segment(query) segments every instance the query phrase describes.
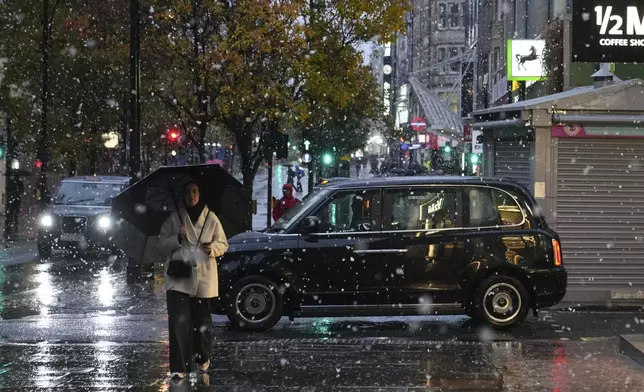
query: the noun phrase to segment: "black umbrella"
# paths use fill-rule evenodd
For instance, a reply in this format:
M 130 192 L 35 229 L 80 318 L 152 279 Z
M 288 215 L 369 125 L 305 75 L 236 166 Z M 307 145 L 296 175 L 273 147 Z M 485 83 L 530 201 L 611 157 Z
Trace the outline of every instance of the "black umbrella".
M 242 184 L 220 166 L 215 164 L 176 166 L 159 168 L 135 184 L 125 190 L 113 199 L 112 208 L 113 213 L 118 220 L 118 231 L 114 239 L 116 244 L 129 256 L 144 263 L 158 262 L 161 256 L 156 251 L 157 236 L 163 223 L 173 211 L 183 206 L 183 188 L 189 182 L 195 181 L 200 189 L 200 198 L 218 217 L 228 237 L 246 231 L 249 227 L 247 220 L 250 197 L 242 188 Z

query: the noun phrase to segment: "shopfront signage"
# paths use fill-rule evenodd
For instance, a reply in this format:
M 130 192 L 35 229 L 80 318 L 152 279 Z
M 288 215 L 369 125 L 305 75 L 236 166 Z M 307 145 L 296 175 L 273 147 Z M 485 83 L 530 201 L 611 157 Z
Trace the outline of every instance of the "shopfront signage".
M 582 62 L 644 62 L 644 2 L 632 0 L 573 0 L 572 36 L 572 47 L 573 61 Z
M 595 138 L 599 137 L 604 138 L 644 138 L 644 129 L 637 127 L 626 127 L 604 126 L 586 126 L 579 124 L 567 124 L 563 125 L 557 125 L 552 127 L 552 137 L 578 137 Z
M 508 40 L 507 47 L 507 69 L 508 71 L 507 80 L 514 81 L 520 81 L 541 80 L 545 78 L 545 73 L 543 65 L 543 53 L 545 45 L 545 40 Z

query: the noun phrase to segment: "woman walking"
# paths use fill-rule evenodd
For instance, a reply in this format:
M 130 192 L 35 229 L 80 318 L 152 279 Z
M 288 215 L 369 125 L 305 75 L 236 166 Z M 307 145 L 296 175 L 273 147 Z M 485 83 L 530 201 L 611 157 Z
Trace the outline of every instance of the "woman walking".
M 199 188 L 196 183 L 190 182 L 184 188 L 185 208 L 170 215 L 163 224 L 159 234 L 160 247 L 166 255 L 165 282 L 169 328 L 169 344 L 170 372 L 173 381 L 180 381 L 191 371 L 193 358 L 199 371 L 205 373 L 209 370 L 212 339 L 211 299 L 218 296 L 218 279 L 216 257 L 223 255 L 229 247 L 222 225 L 216 215 L 201 202 Z M 187 267 L 178 272 L 174 267 L 182 262 L 187 262 Z

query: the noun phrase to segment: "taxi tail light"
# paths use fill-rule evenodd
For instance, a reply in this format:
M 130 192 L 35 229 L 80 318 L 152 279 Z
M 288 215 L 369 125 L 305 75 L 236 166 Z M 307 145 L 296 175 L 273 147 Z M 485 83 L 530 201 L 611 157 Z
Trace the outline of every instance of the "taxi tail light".
M 554 255 L 554 265 L 558 267 L 562 266 L 563 264 L 562 254 L 561 250 L 560 243 L 557 239 L 552 239 L 552 243 Z

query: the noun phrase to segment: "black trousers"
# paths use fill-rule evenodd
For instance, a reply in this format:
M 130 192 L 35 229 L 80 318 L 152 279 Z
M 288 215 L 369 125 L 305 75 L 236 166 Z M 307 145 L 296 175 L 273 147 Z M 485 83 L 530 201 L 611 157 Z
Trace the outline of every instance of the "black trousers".
M 169 348 L 170 372 L 190 373 L 193 359 L 199 364 L 206 363 L 210 358 L 212 347 L 212 339 L 211 298 L 192 298 L 187 294 L 172 290 L 166 291 L 167 299 L 167 307 L 169 327 Z

